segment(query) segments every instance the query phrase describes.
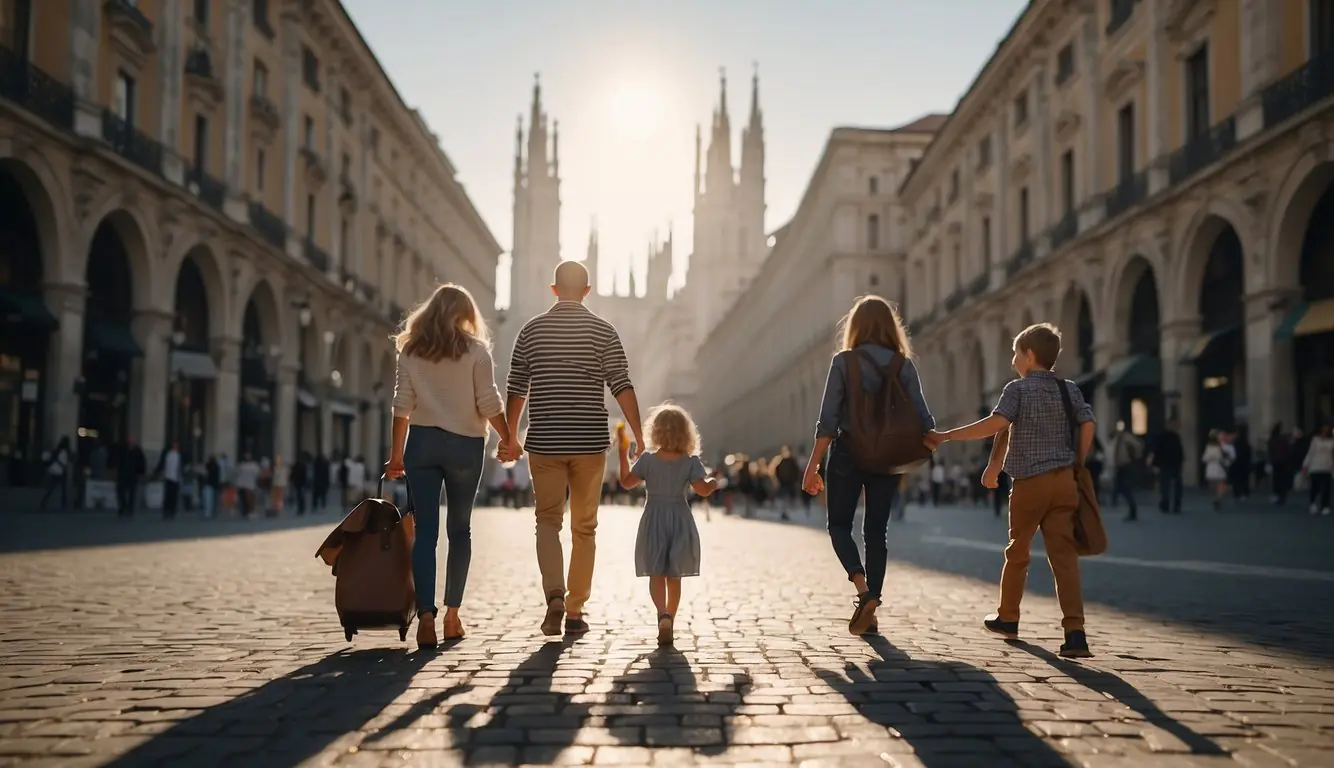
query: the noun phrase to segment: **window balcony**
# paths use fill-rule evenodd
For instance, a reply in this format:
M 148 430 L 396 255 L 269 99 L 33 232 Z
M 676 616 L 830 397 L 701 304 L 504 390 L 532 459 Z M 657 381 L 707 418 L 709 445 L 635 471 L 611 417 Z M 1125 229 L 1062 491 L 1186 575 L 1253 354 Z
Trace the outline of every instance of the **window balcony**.
M 1117 185 L 1110 190 L 1106 198 L 1106 219 L 1112 219 L 1144 201 L 1148 192 L 1148 178 L 1146 172 L 1142 171 L 1120 181 Z
M 1131 19 L 1137 0 L 1110 0 L 1110 16 L 1106 31 L 1108 37 L 1113 35 Z
M 1065 214 L 1052 228 L 1050 232 L 1050 246 L 1053 251 L 1075 237 L 1078 232 L 1078 217 L 1076 212 L 1072 209 Z
M 103 9 L 113 43 L 135 66 L 142 66 L 156 50 L 153 24 L 130 0 L 106 0 Z
M 250 223 L 265 241 L 277 248 L 282 249 L 286 247 L 288 228 L 282 218 L 270 211 L 259 202 L 251 202 L 249 209 L 249 215 Z
M 226 193 L 226 185 L 199 168 L 192 168 L 186 172 L 186 183 L 196 195 L 209 206 L 219 211 L 223 210 Z
M 304 165 L 307 183 L 317 187 L 323 184 L 328 179 L 328 172 L 322 157 L 310 147 L 302 147 L 299 151 L 299 155 Z
M 1034 247 L 1032 241 L 1027 241 L 1020 246 L 1012 255 L 1007 262 L 1005 267 L 1007 277 L 1014 277 L 1032 262 L 1034 258 Z
M 188 86 L 193 92 L 203 97 L 209 107 L 215 107 L 222 103 L 224 94 L 224 86 L 213 65 L 213 58 L 208 46 L 203 43 L 195 43 L 185 56 L 184 69 Z
M 349 176 L 342 174 L 339 179 L 340 189 L 340 194 L 338 202 L 341 211 L 346 214 L 351 214 L 355 213 L 358 207 L 358 198 L 356 188 Z
M 303 241 L 303 255 L 308 263 L 321 272 L 327 272 L 329 268 L 329 255 L 317 245 L 310 237 L 306 237 Z
M 967 290 L 969 297 L 977 297 L 986 293 L 990 286 L 990 275 L 984 271 L 972 279 L 968 285 Z
M 250 97 L 250 118 L 271 133 L 276 132 L 281 123 L 281 117 L 278 107 L 265 95 L 255 94 Z
M 0 97 L 13 102 L 39 117 L 67 130 L 72 130 L 74 123 L 75 97 L 71 88 L 19 56 L 8 48 L 0 47 Z
M 967 297 L 966 292 L 962 289 L 955 289 L 945 300 L 943 305 L 946 313 L 951 313 L 958 309 L 964 302 Z
M 1175 185 L 1183 182 L 1220 160 L 1236 143 L 1236 128 L 1235 117 L 1230 116 L 1217 124 L 1207 132 L 1190 139 L 1170 156 L 1168 166 L 1170 184 Z
M 1295 71 L 1267 87 L 1261 96 L 1265 128 L 1281 123 L 1334 94 L 1334 51 L 1327 51 L 1308 61 Z
M 114 152 L 151 173 L 161 176 L 164 152 L 161 144 L 143 134 L 109 110 L 103 110 L 102 136 Z

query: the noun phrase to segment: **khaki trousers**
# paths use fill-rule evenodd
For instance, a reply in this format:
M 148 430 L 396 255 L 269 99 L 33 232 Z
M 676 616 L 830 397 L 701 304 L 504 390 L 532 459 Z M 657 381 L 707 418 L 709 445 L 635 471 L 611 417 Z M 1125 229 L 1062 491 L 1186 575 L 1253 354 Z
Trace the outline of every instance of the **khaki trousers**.
M 596 549 L 595 540 L 598 508 L 606 465 L 606 453 L 574 455 L 553 455 L 529 454 L 529 463 L 536 508 L 536 550 L 545 598 L 563 596 L 568 614 L 580 614 L 590 595 Z M 567 582 L 560 538 L 567 496 L 569 500 L 572 544 Z
M 1027 577 L 1032 539 L 1041 529 L 1049 563 L 1054 576 L 1056 595 L 1063 614 L 1062 626 L 1067 631 L 1084 629 L 1084 612 L 1079 566 L 1074 533 L 1074 518 L 1078 500 L 1078 490 L 1071 467 L 1064 467 L 1029 478 L 1014 480 L 1009 498 L 1009 541 L 1001 574 L 999 618 L 1004 621 L 1019 622 L 1020 606 Z

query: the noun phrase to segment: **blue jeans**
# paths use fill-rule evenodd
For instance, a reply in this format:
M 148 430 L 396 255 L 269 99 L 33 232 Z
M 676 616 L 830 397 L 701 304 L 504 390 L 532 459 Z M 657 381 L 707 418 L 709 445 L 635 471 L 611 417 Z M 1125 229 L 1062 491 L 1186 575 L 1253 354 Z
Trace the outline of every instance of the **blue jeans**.
M 446 510 L 445 526 L 448 545 L 445 584 L 445 606 L 456 608 L 461 605 L 471 558 L 470 520 L 484 464 L 485 438 L 456 435 L 437 427 L 410 426 L 404 453 L 404 464 L 416 521 L 416 535 L 412 558 L 413 573 L 419 614 L 438 612 L 435 602 L 437 552 L 440 524 L 440 497 L 443 484 Z
M 864 574 L 867 581 L 869 597 L 880 600 L 887 560 L 887 527 L 900 483 L 900 476 L 865 473 L 857 469 L 848 450 L 836 440 L 829 452 L 826 495 L 828 530 L 834 550 L 850 579 L 857 574 Z M 865 568 L 852 533 L 853 519 L 864 489 L 866 502 L 863 529 L 866 557 Z

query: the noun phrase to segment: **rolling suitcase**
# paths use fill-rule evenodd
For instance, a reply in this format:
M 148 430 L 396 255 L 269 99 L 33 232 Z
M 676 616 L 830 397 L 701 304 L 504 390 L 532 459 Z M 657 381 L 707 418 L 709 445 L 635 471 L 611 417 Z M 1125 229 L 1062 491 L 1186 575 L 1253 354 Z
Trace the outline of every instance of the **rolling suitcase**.
M 406 640 L 407 631 L 416 613 L 415 593 L 411 564 L 415 528 L 413 515 L 401 511 L 390 501 L 383 498 L 384 476 L 377 485 L 376 497 L 361 501 L 332 531 L 315 554 L 329 565 L 336 580 L 335 606 L 348 642 L 362 629 L 398 629 L 400 640 Z

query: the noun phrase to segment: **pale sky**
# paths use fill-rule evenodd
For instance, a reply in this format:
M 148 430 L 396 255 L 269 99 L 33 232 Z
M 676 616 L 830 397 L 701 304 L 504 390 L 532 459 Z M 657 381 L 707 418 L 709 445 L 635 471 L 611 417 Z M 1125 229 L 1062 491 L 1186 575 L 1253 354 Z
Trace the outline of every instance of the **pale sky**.
M 893 127 L 930 112 L 949 112 L 1025 4 L 1025 0 L 861 0 L 821 1 L 705 0 L 343 0 L 346 7 L 409 105 L 419 108 L 440 139 L 468 193 L 504 250 L 512 243 L 512 173 L 516 116 L 528 113 L 535 71 L 541 73 L 544 108 L 560 125 L 560 166 L 562 177 L 562 257 L 583 259 L 593 216 L 599 228 L 602 293 L 612 291 L 612 269 L 632 265 L 642 293 L 649 237 L 674 227 L 677 280 L 683 279 L 690 244 L 695 125 L 702 124 L 706 151 L 712 113 L 719 99 L 719 67 L 726 67 L 734 156 L 739 161 L 741 131 L 749 111 L 752 62 L 758 64 L 766 143 L 767 229 L 777 229 L 794 213 L 831 129 L 837 126 Z M 508 300 L 507 270 L 500 269 L 498 304 Z

